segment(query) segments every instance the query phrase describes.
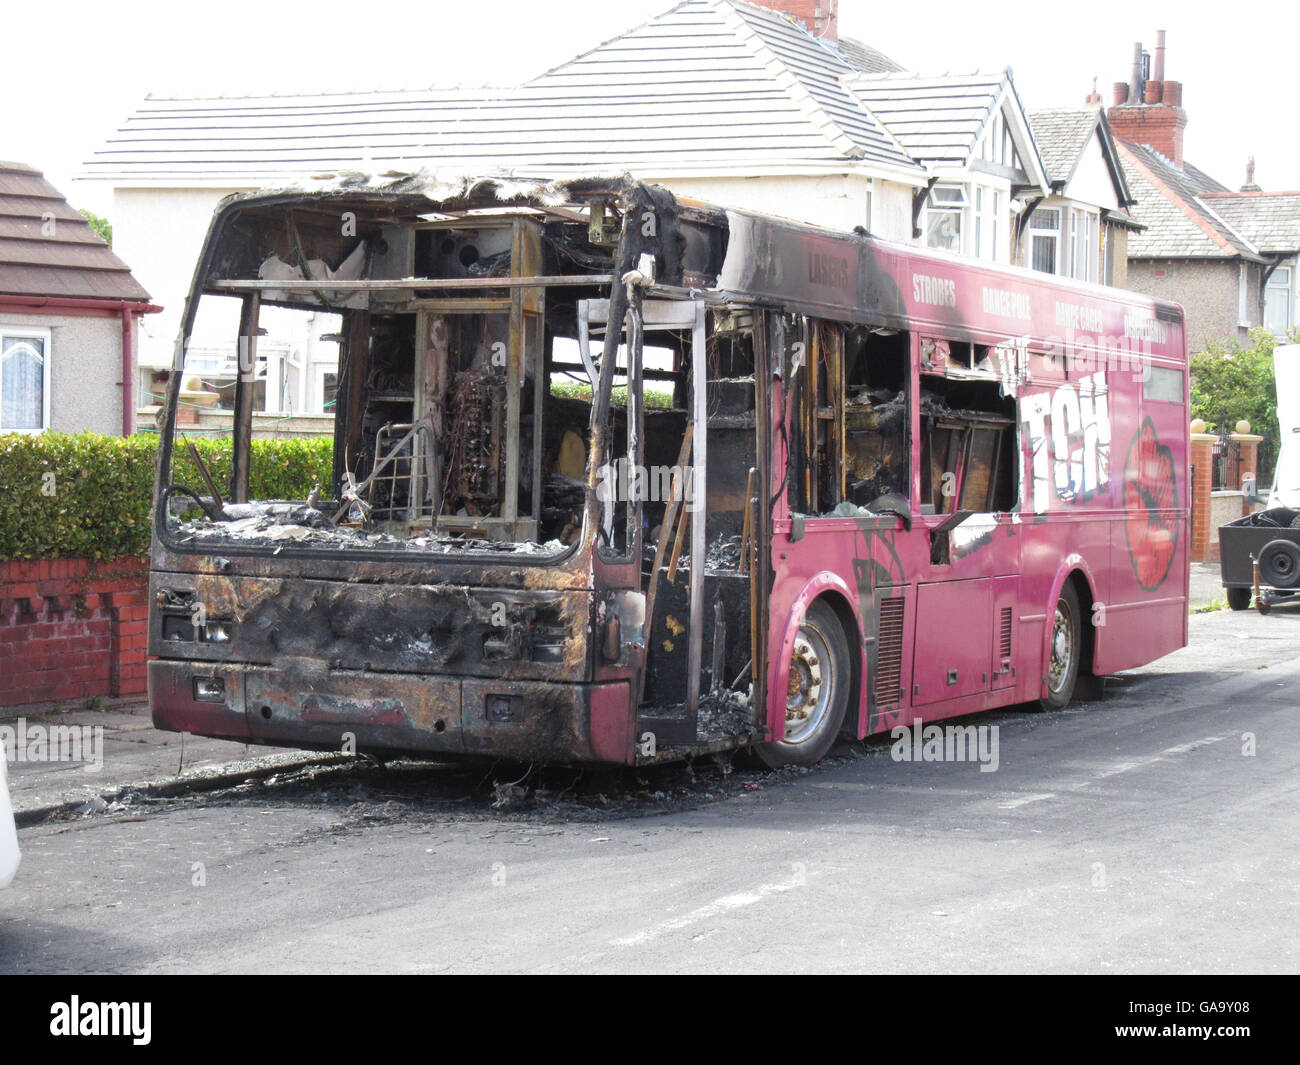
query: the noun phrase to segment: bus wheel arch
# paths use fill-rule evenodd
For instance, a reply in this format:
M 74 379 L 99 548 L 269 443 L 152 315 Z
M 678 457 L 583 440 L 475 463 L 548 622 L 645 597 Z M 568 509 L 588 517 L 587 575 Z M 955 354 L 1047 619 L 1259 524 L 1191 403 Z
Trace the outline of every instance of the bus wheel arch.
M 753 750 L 761 762 L 772 768 L 787 765 L 814 765 L 824 757 L 844 729 L 861 693 L 861 641 L 856 616 L 843 594 L 831 588 L 818 594 L 792 615 L 783 644 L 782 668 L 774 673 L 781 683 L 771 694 L 772 701 L 783 700 L 786 709 L 785 738 L 756 744 Z M 856 717 L 850 726 L 856 731 Z M 792 721 L 799 725 L 792 733 Z

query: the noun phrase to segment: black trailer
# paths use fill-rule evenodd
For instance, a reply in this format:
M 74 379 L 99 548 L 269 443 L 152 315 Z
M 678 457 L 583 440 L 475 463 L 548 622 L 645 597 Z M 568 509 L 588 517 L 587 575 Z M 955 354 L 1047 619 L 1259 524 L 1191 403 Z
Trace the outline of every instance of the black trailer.
M 1273 603 L 1286 600 L 1300 592 L 1300 510 L 1284 507 L 1273 507 L 1257 513 L 1245 516 L 1219 527 L 1221 578 L 1232 610 L 1247 610 L 1254 592 L 1257 609 L 1266 614 Z

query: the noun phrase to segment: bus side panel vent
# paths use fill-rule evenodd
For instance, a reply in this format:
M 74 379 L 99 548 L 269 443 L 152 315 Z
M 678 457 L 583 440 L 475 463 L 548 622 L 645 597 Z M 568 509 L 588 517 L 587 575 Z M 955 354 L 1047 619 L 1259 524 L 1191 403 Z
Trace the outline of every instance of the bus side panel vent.
M 999 649 L 999 659 L 1008 666 L 1012 649 L 1012 607 L 1003 607 L 1000 612 Z
M 897 705 L 901 698 L 901 682 L 905 597 L 900 596 L 883 600 L 880 605 L 877 669 L 875 689 L 876 705 L 880 707 Z

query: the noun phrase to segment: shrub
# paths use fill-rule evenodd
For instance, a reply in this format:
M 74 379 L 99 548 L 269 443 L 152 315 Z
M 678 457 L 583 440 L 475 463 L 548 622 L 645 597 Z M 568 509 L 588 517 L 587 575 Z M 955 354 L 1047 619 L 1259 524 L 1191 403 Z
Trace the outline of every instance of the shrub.
M 67 557 L 102 559 L 147 554 L 157 437 L 142 433 L 124 439 L 96 434 L 0 434 L 0 560 Z M 254 440 L 250 475 L 251 498 L 303 499 L 315 483 L 329 486 L 332 472 L 332 440 L 327 437 Z M 203 439 L 194 441 L 220 490 L 229 484 L 232 446 L 230 439 Z M 171 480 L 206 495 L 206 489 L 185 447 L 178 441 Z
M 1191 404 L 1193 417 L 1205 420 L 1210 430 L 1232 431 L 1237 421 L 1244 418 L 1251 422 L 1252 432 L 1277 439 L 1278 431 L 1276 392 L 1272 351 L 1278 342 L 1266 329 L 1257 328 L 1251 331 L 1249 347 L 1242 347 L 1234 338 L 1214 343 L 1191 358 Z

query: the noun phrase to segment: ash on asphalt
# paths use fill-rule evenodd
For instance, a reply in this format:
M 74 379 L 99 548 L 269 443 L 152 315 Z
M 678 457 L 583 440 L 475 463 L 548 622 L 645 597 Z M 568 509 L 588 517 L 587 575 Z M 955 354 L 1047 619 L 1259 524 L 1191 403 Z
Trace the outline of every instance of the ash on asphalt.
M 86 817 L 131 818 L 200 807 L 267 806 L 331 807 L 340 814 L 334 830 L 371 827 L 380 822 L 463 819 L 552 823 L 598 821 L 656 815 L 704 806 L 748 792 L 779 786 L 859 760 L 888 756 L 888 735 L 863 742 L 841 742 L 816 768 L 792 767 L 769 771 L 746 753 L 702 757 L 691 762 L 630 769 L 546 766 L 487 760 L 436 761 L 399 758 L 381 763 L 362 756 L 353 761 L 312 764 L 231 786 L 212 788 L 197 782 L 194 788 L 177 794 L 159 795 L 128 789 L 109 802 L 95 801 L 54 819 L 74 820 Z
M 132 817 L 196 807 L 271 806 L 331 807 L 339 812 L 335 830 L 399 821 L 474 819 L 547 823 L 598 821 L 648 816 L 701 807 L 747 793 L 791 784 L 811 774 L 823 774 L 869 759 L 888 758 L 892 739 L 887 732 L 862 741 L 840 741 L 818 766 L 766 769 L 749 752 L 701 757 L 693 761 L 632 769 L 546 766 L 491 760 L 427 760 L 398 758 L 381 763 L 367 756 L 340 763 L 336 758 L 227 786 L 211 787 L 197 780 L 191 789 L 162 795 L 127 789 L 108 802 L 96 800 L 55 819 Z M 1031 730 L 1051 717 L 1017 706 L 978 715 L 979 723 L 1012 723 Z

